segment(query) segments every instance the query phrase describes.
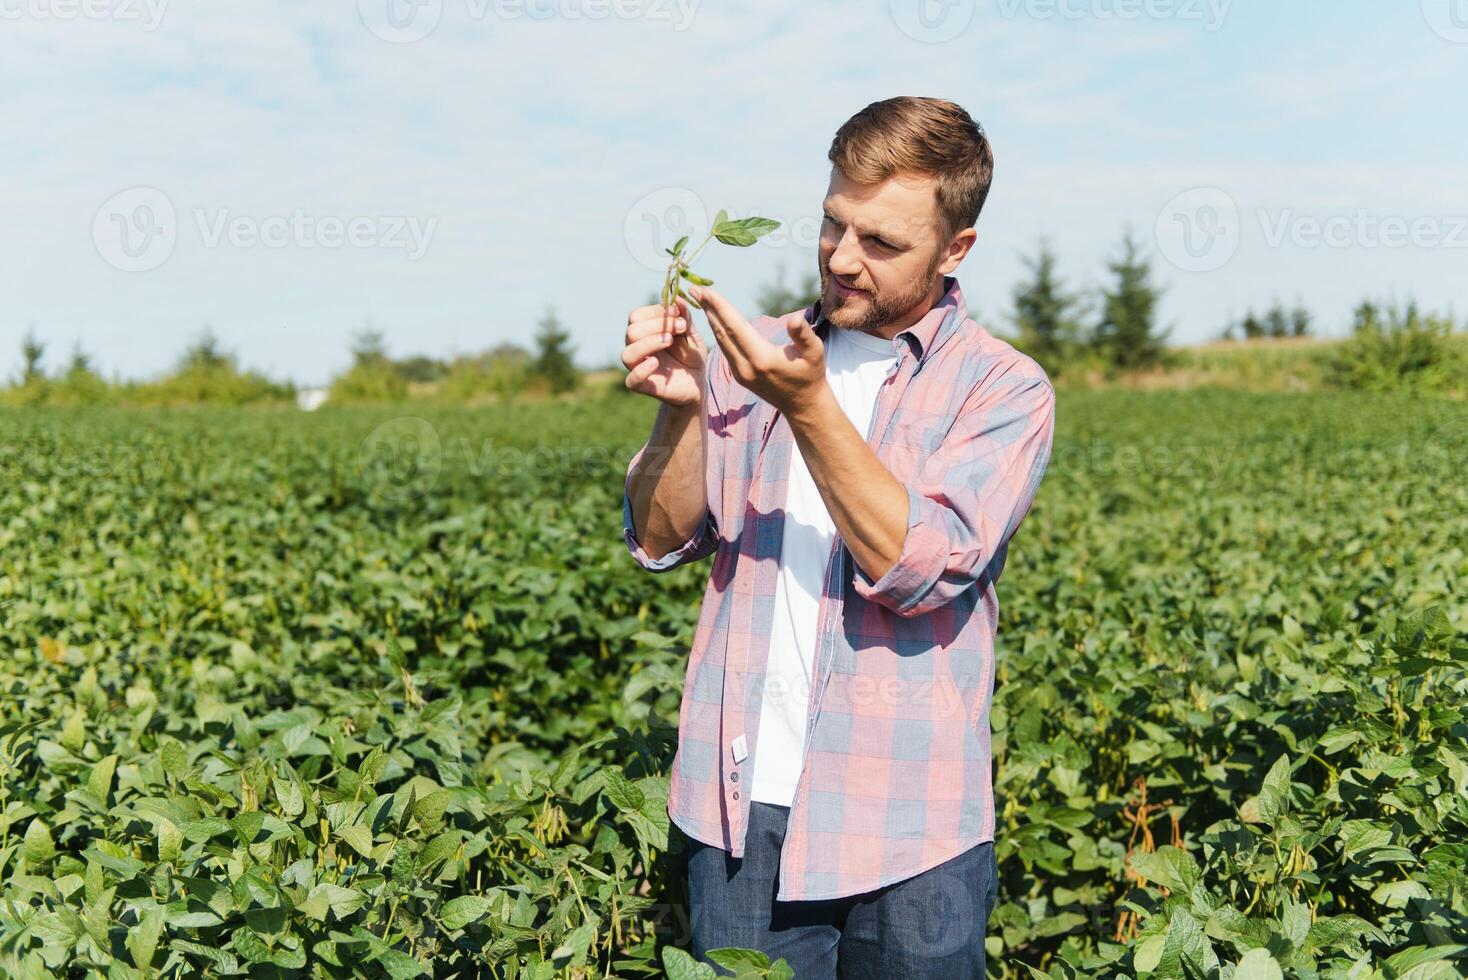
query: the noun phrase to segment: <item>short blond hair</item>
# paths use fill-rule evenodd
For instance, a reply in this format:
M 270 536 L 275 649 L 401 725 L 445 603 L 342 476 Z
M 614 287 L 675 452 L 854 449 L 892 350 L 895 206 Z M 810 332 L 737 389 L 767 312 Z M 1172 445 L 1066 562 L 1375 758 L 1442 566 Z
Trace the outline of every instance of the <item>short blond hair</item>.
M 976 222 L 992 182 L 993 154 L 985 133 L 964 108 L 951 101 L 927 97 L 901 96 L 870 104 L 845 122 L 836 134 L 827 157 L 845 178 L 863 184 L 877 184 L 899 173 L 931 177 L 937 180 L 936 193 L 941 233 L 945 241 Z

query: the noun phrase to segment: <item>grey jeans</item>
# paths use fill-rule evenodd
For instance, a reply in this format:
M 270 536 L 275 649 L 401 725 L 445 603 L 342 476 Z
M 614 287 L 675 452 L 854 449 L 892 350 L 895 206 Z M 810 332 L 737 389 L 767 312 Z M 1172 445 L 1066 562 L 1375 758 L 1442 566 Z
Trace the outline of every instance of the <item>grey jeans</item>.
M 928 871 L 873 892 L 833 900 L 777 902 L 779 853 L 785 834 L 788 808 L 753 802 L 751 808 L 743 858 L 735 860 L 722 849 L 690 841 L 688 877 L 694 955 L 707 963 L 706 951 L 723 947 L 751 948 L 788 961 L 798 980 L 935 977 L 945 980 L 972 980 L 985 976 L 984 932 L 997 898 L 997 863 L 993 842 L 985 842 Z

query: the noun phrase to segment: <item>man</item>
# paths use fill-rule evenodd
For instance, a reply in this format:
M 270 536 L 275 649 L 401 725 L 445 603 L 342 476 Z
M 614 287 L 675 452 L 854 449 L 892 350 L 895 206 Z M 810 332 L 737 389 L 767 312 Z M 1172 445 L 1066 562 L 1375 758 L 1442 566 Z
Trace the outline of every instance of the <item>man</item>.
M 629 464 L 623 508 L 626 545 L 641 566 L 657 572 L 715 555 L 687 672 L 669 799 L 670 819 L 690 838 L 689 883 L 694 954 L 725 946 L 755 948 L 789 961 L 797 977 L 983 977 L 985 927 L 997 893 L 989 719 L 998 611 L 995 589 L 1011 537 L 1027 512 L 1050 455 L 1055 392 L 1040 366 L 972 321 L 953 273 L 975 241 L 974 223 L 989 189 L 993 159 L 984 133 L 961 107 L 943 100 L 902 97 L 872 104 L 836 133 L 819 250 L 821 299 L 806 311 L 748 321 L 713 289 L 692 290 L 718 342 L 715 350 L 701 342 L 686 304 L 632 310 L 623 355 L 627 387 L 662 402 L 650 439 Z

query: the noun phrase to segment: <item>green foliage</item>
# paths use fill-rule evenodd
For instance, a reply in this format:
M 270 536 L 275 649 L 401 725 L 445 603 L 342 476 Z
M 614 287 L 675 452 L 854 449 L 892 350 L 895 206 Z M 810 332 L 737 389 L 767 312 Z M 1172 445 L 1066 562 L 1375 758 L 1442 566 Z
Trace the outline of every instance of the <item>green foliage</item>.
M 645 438 L 657 406 L 612 400 L 474 410 L 415 406 L 434 438 L 398 439 L 384 460 L 365 449 L 406 421 L 387 409 L 329 409 L 308 415 L 206 409 L 184 413 L 45 409 L 0 418 L 0 947 L 0 975 L 20 977 L 110 975 L 624 977 L 708 974 L 670 948 L 688 944 L 681 843 L 664 813 L 673 729 L 707 562 L 649 578 L 627 556 L 618 525 L 625 462 Z M 994 972 L 1009 976 L 1137 977 L 1236 976 L 1456 976 L 1468 927 L 1468 644 L 1468 487 L 1460 480 L 1468 410 L 1389 395 L 1265 396 L 1064 392 L 1050 471 L 1008 561 L 992 723 L 1001 888 L 988 939 Z M 782 966 L 731 950 L 730 967 L 774 978 Z
M 436 393 L 437 399 L 445 402 L 470 404 L 490 400 L 501 401 L 511 399 L 527 389 L 533 366 L 531 354 L 519 345 L 504 343 L 480 354 L 457 357 L 449 365 L 447 373 L 439 383 Z
M 22 385 L 29 384 L 43 377 L 40 367 L 40 363 L 44 355 L 45 345 L 35 336 L 33 331 L 28 331 L 22 342 L 23 371 L 21 381 Z
M 174 371 L 157 381 L 125 384 L 119 393 L 119 400 L 139 406 L 175 407 L 208 404 L 231 406 L 288 404 L 294 397 L 294 386 L 273 381 L 256 372 L 240 370 L 235 356 L 222 350 L 215 335 L 207 328 L 182 354 Z M 82 374 L 76 380 L 76 386 L 83 389 L 89 380 Z
M 1091 336 L 1091 344 L 1115 368 L 1125 370 L 1150 367 L 1163 361 L 1165 339 L 1170 331 L 1159 332 L 1156 323 L 1156 307 L 1161 291 L 1152 284 L 1150 263 L 1141 256 L 1139 244 L 1130 230 L 1123 237 L 1120 256 L 1107 264 L 1114 281 L 1102 290 L 1100 318 Z
M 1024 259 L 1030 278 L 1017 284 L 1012 292 L 1013 310 L 1011 317 L 1018 333 L 1015 345 L 1037 360 L 1052 377 L 1063 373 L 1065 364 L 1074 360 L 1084 339 L 1084 329 L 1078 317 L 1079 299 L 1065 290 L 1055 271 L 1056 258 L 1048 242 L 1041 240 L 1036 256 Z
M 796 287 L 787 286 L 785 279 L 785 265 L 779 262 L 774 280 L 761 286 L 756 295 L 756 310 L 763 315 L 780 316 L 812 306 L 820 299 L 820 278 L 815 273 L 807 273 Z
M 1393 304 L 1384 308 L 1365 300 L 1355 310 L 1351 339 L 1334 350 L 1326 366 L 1329 382 L 1338 387 L 1372 391 L 1404 390 L 1420 393 L 1462 391 L 1468 384 L 1468 344 L 1454 334 L 1458 328 L 1451 316 L 1423 315 L 1412 302 L 1403 309 Z
M 20 384 L 0 391 L 0 404 L 23 406 L 48 406 L 63 407 L 113 405 L 157 407 L 177 407 L 208 404 L 229 406 L 289 404 L 294 397 L 294 386 L 272 380 L 256 372 L 240 370 L 233 355 L 222 350 L 215 335 L 207 328 L 181 355 L 173 371 L 154 381 L 108 383 L 92 369 L 90 359 L 78 346 L 74 350 L 66 371 L 57 377 L 48 377 L 39 369 L 39 356 L 44 347 L 31 339 L 26 343 L 27 372 Z
M 692 252 L 686 252 L 689 236 L 681 237 L 671 249 L 664 249 L 671 257 L 660 295 L 660 301 L 663 306 L 670 306 L 675 297 L 681 297 L 694 308 L 702 307 L 683 290 L 682 281 L 704 286 L 712 285 L 713 281 L 690 271 L 692 264 L 710 242 L 716 239 L 725 245 L 747 248 L 780 226 L 778 221 L 760 217 L 730 219 L 726 210 L 720 210 L 715 217 L 708 235 Z
M 1239 338 L 1246 339 L 1301 337 L 1310 336 L 1313 317 L 1307 308 L 1298 304 L 1293 309 L 1286 309 L 1282 303 L 1276 301 L 1260 317 L 1251 307 L 1237 324 L 1231 324 L 1222 331 L 1222 339 L 1227 340 Z
M 570 333 L 565 330 L 552 310 L 548 310 L 539 324 L 535 338 L 536 344 L 536 355 L 530 371 L 533 375 L 545 381 L 552 393 L 558 394 L 574 390 L 580 383 L 580 373 L 575 366 L 572 355 L 573 348 L 570 344 Z
M 333 379 L 329 387 L 328 401 L 337 404 L 371 404 L 400 402 L 408 396 L 407 380 L 386 353 L 384 337 L 380 330 L 367 328 L 354 335 L 352 350 L 353 363 L 347 371 Z

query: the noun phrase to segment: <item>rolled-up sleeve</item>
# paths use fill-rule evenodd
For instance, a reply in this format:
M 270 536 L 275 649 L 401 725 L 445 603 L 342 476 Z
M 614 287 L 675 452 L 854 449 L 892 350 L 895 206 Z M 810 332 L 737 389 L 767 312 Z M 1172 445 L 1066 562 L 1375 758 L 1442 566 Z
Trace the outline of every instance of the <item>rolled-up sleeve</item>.
M 654 572 L 665 571 L 710 555 L 716 550 L 718 541 L 718 526 L 711 508 L 706 508 L 704 519 L 691 537 L 676 548 L 659 558 L 650 557 L 636 538 L 630 498 L 630 473 L 647 450 L 646 445 L 633 456 L 628 468 L 628 478 L 624 486 L 623 508 L 624 536 L 628 549 L 636 561 L 644 568 Z
M 916 480 L 908 486 L 908 528 L 898 560 L 875 582 L 853 561 L 855 592 L 905 617 L 917 616 L 943 606 L 974 585 L 997 555 L 1001 555 L 1029 509 L 1049 460 L 1053 441 L 1055 393 L 1047 378 L 1027 376 L 993 385 L 975 395 L 975 403 L 965 407 L 938 448 L 921 464 Z
M 663 572 L 705 557 L 716 552 L 719 541 L 718 513 L 723 476 L 723 447 L 710 430 L 710 416 L 717 417 L 722 411 L 724 385 L 723 360 L 718 349 L 710 352 L 706 403 L 702 421 L 708 446 L 706 480 L 707 507 L 704 518 L 690 538 L 660 558 L 651 558 L 637 539 L 630 498 L 630 484 L 632 472 L 649 449 L 646 443 L 638 450 L 629 462 L 624 483 L 623 510 L 623 532 L 628 550 L 639 565 L 650 571 Z

